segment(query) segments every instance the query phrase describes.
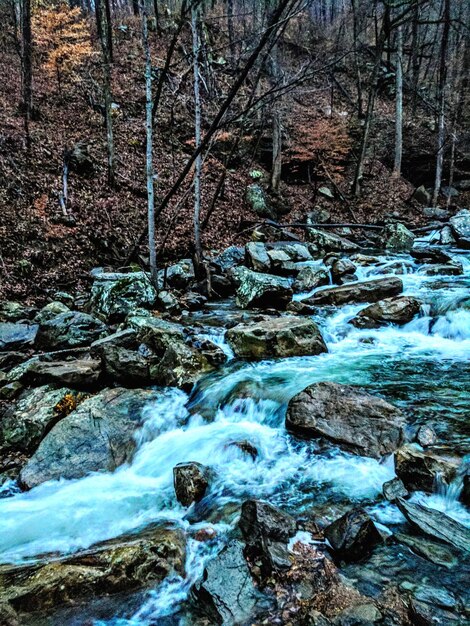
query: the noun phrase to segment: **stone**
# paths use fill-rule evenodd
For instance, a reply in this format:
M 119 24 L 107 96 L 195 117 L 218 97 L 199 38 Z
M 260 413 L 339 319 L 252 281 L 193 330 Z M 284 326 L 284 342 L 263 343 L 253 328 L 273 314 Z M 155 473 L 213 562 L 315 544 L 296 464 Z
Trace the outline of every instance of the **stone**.
M 177 500 L 185 507 L 189 507 L 192 503 L 201 501 L 206 493 L 209 483 L 208 469 L 200 463 L 194 462 L 189 462 L 185 463 L 180 463 L 173 468 L 174 487 Z
M 152 286 L 149 275 L 144 272 L 121 273 L 96 271 L 93 275 L 94 281 L 92 286 L 90 304 L 91 310 L 99 317 L 107 321 L 114 322 L 123 320 L 125 316 L 132 312 L 138 307 L 150 308 L 154 306 L 157 296 L 156 289 Z
M 463 481 L 461 494 L 460 495 L 460 499 L 466 506 L 470 507 L 470 475 L 468 469 L 467 472 L 463 477 Z
M 346 608 L 335 617 L 335 626 L 371 626 L 371 625 L 381 621 L 383 616 L 374 604 L 361 604 Z
M 409 493 L 402 481 L 398 478 L 394 478 L 384 483 L 382 487 L 382 491 L 384 496 L 388 501 L 393 502 L 399 497 L 406 498 L 409 494 Z
M 245 249 L 241 246 L 230 246 L 210 261 L 215 267 L 218 272 L 225 273 L 232 268 L 243 264 L 245 257 Z
M 281 249 L 272 249 L 267 252 L 270 261 L 271 267 L 271 272 L 280 275 L 287 275 L 297 274 L 298 270 L 297 264 L 293 261 L 291 259 L 290 255 L 285 251 Z
M 446 610 L 443 610 L 431 604 L 412 598 L 409 604 L 409 616 L 412 624 L 416 624 L 418 626 L 434 626 L 437 624 L 440 626 L 462 626 L 465 622 L 456 614 Z
M 310 438 L 325 438 L 341 448 L 359 455 L 375 458 L 380 458 L 396 450 L 402 444 L 405 421 L 403 413 L 397 408 L 380 398 L 367 393 L 356 387 L 327 382 L 322 382 L 311 385 L 292 398 L 288 405 L 286 417 L 286 427 L 295 434 Z
M 451 264 L 451 263 L 439 265 L 431 265 L 422 267 L 422 271 L 425 275 L 436 276 L 446 275 L 449 276 L 463 275 L 464 272 L 462 264 L 459 262 L 455 262 Z
M 438 246 L 432 245 L 419 245 L 412 248 L 410 255 L 417 260 L 429 263 L 444 264 L 453 262 L 453 256 Z
M 23 391 L 14 405 L 9 406 L 4 413 L 0 422 L 0 450 L 10 450 L 27 454 L 33 453 L 45 435 L 63 415 L 60 408 L 65 398 L 72 406 L 76 401 L 76 393 L 67 387 L 57 388 L 46 385 L 41 387 Z
M 74 359 L 65 361 L 33 361 L 25 370 L 20 381 L 33 385 L 42 385 L 50 383 L 54 383 L 60 385 L 65 385 L 77 388 L 88 387 L 95 385 L 97 383 L 101 373 L 101 362 L 97 360 Z
M 261 359 L 275 357 L 282 357 L 316 355 L 327 351 L 327 347 L 317 326 L 311 319 L 292 316 L 286 316 L 277 318 L 265 317 L 262 321 L 242 323 L 226 331 L 226 339 L 237 357 Z
M 107 336 L 92 343 L 90 347 L 90 353 L 95 358 L 99 358 L 104 377 L 110 380 L 130 386 L 146 385 L 150 383 L 150 359 L 152 355 L 144 345 L 139 343 L 137 339 L 137 331 L 131 327 Z
M 416 237 L 406 226 L 400 223 L 394 223 L 392 224 L 388 224 L 384 229 L 382 237 L 383 244 L 386 249 L 399 252 L 409 252 L 413 246 L 414 241 Z
M 359 250 L 359 246 L 356 244 L 342 237 L 331 233 L 327 233 L 317 229 L 309 228 L 307 232 L 309 240 L 314 243 L 320 248 L 327 251 L 353 252 Z
M 236 449 L 240 451 L 245 456 L 249 456 L 254 461 L 258 456 L 258 451 L 256 447 L 247 440 L 240 441 L 236 441 L 230 442 L 223 447 L 226 449 Z
M 451 215 L 449 211 L 438 207 L 425 207 L 422 211 L 424 216 L 430 219 L 435 220 L 441 221 L 443 222 L 448 221 Z
M 66 313 L 70 311 L 70 308 L 64 304 L 60 302 L 53 301 L 48 304 L 41 309 L 37 314 L 33 320 L 38 324 L 40 324 L 49 320 L 62 313 Z
M 21 322 L 23 323 L 31 318 L 34 313 L 34 309 L 31 307 L 27 307 L 18 301 L 6 301 L 0 302 L 0 322 L 8 322 L 12 323 Z
M 423 184 L 415 190 L 414 195 L 415 200 L 421 204 L 426 205 L 428 206 L 431 202 L 431 195 L 426 189 Z
M 381 300 L 362 309 L 349 323 L 358 328 L 376 328 L 390 324 L 403 325 L 408 323 L 420 312 L 421 304 L 417 299 L 409 296 L 399 296 Z
M 179 290 L 185 290 L 195 279 L 194 265 L 191 259 L 181 259 L 179 262 L 169 266 L 166 269 L 159 272 L 159 282 L 167 288 Z
M 451 218 L 450 219 L 450 225 L 459 246 L 466 249 L 470 248 L 470 209 L 463 209 Z
M 254 183 L 247 186 L 245 197 L 247 203 L 251 210 L 258 216 L 264 218 L 273 219 L 277 218 L 275 212 L 271 207 L 263 187 L 258 184 Z
M 290 283 L 288 279 L 275 276 L 268 274 L 255 272 L 246 268 L 240 267 L 232 270 L 232 275 L 237 287 L 237 305 L 243 308 L 274 308 L 285 309 L 291 300 L 293 292 Z
M 334 199 L 334 195 L 331 190 L 327 187 L 325 186 L 323 186 L 318 189 L 318 193 L 329 199 Z
M 22 614 L 37 612 L 44 616 L 45 612 L 57 608 L 62 605 L 73 604 L 80 600 L 88 602 L 93 598 L 98 598 L 113 593 L 129 592 L 144 588 L 154 587 L 170 574 L 176 573 L 184 574 L 185 540 L 183 531 L 151 526 L 137 533 L 124 535 L 96 545 L 72 555 L 62 556 L 54 555 L 53 559 L 26 565 L 0 565 L 0 603 L 4 602 Z
M 326 270 L 313 266 L 306 266 L 300 270 L 292 286 L 294 293 L 302 293 L 309 292 L 318 287 L 328 285 L 330 281 L 329 276 Z
M 287 257 L 281 257 L 285 260 L 289 260 L 293 262 L 309 262 L 313 260 L 313 255 L 316 254 L 317 249 L 311 244 L 306 244 L 298 242 L 286 241 L 278 241 L 267 243 L 266 246 L 268 253 L 281 252 Z
M 20 350 L 26 350 L 32 348 L 35 342 L 39 327 L 37 324 L 23 324 L 8 322 L 2 322 L 0 325 L 0 351 L 5 352 Z
M 103 322 L 88 314 L 75 311 L 69 311 L 60 314 L 44 322 L 40 325 L 37 337 L 37 345 L 46 350 L 57 350 L 73 348 L 88 345 L 99 338 L 106 333 L 107 327 Z
M 178 299 L 171 291 L 165 290 L 159 290 L 157 297 L 156 304 L 159 310 L 164 311 L 170 313 L 174 315 L 180 313 L 180 304 Z
M 374 302 L 400 294 L 403 290 L 403 282 L 397 277 L 393 276 L 339 286 L 322 289 L 304 301 L 308 305 L 341 305 L 349 303 Z
M 364 510 L 359 508 L 351 510 L 325 528 L 324 534 L 336 555 L 343 560 L 348 561 L 357 561 L 369 556 L 375 546 L 383 542 L 380 534 L 372 520 Z
M 453 234 L 452 228 L 449 226 L 445 226 L 441 229 L 440 234 L 440 239 L 439 243 L 442 245 L 451 245 L 455 244 L 455 238 Z
M 416 435 L 416 440 L 419 445 L 423 447 L 427 447 L 435 445 L 437 442 L 437 436 L 434 430 L 430 425 L 424 424 L 418 428 Z
M 265 244 L 260 242 L 250 242 L 245 246 L 246 254 L 246 265 L 255 271 L 260 272 L 269 272 L 271 267 L 271 262 L 267 252 Z
M 17 397 L 24 387 L 19 381 L 15 381 L 5 384 L 0 387 L 0 400 L 6 400 L 10 401 Z
M 437 510 L 429 508 L 421 504 L 409 502 L 400 498 L 397 501 L 398 507 L 403 514 L 413 527 L 418 529 L 425 534 L 450 545 L 461 551 L 470 552 L 470 530 L 452 518 Z
M 424 452 L 412 444 L 404 446 L 395 452 L 395 472 L 409 490 L 415 490 L 424 491 L 430 493 L 434 491 L 436 478 L 438 474 L 442 480 L 448 484 L 455 478 L 460 464 L 460 460 L 455 458 L 450 458 L 440 457 L 429 452 Z
M 151 390 L 130 390 L 119 388 L 105 390 L 83 401 L 76 409 L 55 424 L 42 440 L 37 450 L 20 473 L 20 484 L 25 489 L 30 489 L 49 480 L 81 478 L 91 472 L 104 471 L 111 472 L 125 462 L 131 461 L 136 447 L 135 432 L 143 423 L 143 408 L 159 396 L 159 392 Z
M 330 221 L 331 217 L 330 211 L 327 208 L 319 206 L 315 206 L 312 210 L 307 213 L 306 220 L 307 223 L 312 225 L 326 223 Z
M 351 256 L 351 260 L 357 265 L 364 266 L 368 266 L 378 264 L 381 260 L 376 257 L 359 253 Z
M 425 559 L 438 565 L 451 569 L 458 564 L 458 559 L 451 550 L 441 543 L 428 539 L 402 533 L 395 533 L 394 538 L 400 543 L 407 546 L 412 552 Z
M 332 264 L 331 269 L 331 274 L 333 282 L 337 284 L 341 284 L 341 279 L 347 275 L 351 275 L 355 273 L 357 267 L 349 259 L 345 258 L 335 260 Z
M 266 602 L 256 588 L 251 577 L 249 569 L 243 554 L 243 544 L 236 540 L 232 540 L 222 549 L 220 553 L 207 564 L 202 580 L 196 583 L 192 592 L 198 610 L 204 614 L 212 623 L 224 626 L 234 626 L 247 623 L 255 617 L 256 613 L 266 608 Z

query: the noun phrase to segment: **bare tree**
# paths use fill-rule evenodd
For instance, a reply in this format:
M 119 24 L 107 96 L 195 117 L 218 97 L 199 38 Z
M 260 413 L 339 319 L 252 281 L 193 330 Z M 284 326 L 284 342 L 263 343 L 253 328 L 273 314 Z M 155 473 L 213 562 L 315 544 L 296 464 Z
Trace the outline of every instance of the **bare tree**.
M 397 31 L 397 49 L 395 90 L 396 88 L 395 101 L 395 152 L 393 173 L 399 177 L 401 171 L 403 144 L 403 58 L 403 27 L 399 24 Z
M 107 16 L 104 4 L 106 0 L 96 0 L 95 5 L 97 28 L 101 46 L 102 54 L 103 80 L 103 89 L 107 143 L 107 161 L 108 183 L 111 187 L 115 185 L 115 165 L 114 142 L 113 131 L 112 108 L 111 83 L 111 60 L 108 37 L 109 33 Z
M 191 8 L 191 23 L 192 33 L 193 55 L 194 90 L 195 108 L 195 148 L 199 149 L 201 142 L 201 105 L 200 82 L 200 67 L 199 58 L 200 52 L 199 13 L 198 0 L 193 0 Z M 201 196 L 202 154 L 200 151 L 195 160 L 194 191 L 194 215 L 193 219 L 194 225 L 195 265 L 196 275 L 199 275 L 202 267 L 203 259 L 200 226 Z
M 25 132 L 27 149 L 29 150 L 31 141 L 30 138 L 30 122 L 32 114 L 32 40 L 31 17 L 31 0 L 22 0 L 22 68 L 23 90 L 23 107 Z

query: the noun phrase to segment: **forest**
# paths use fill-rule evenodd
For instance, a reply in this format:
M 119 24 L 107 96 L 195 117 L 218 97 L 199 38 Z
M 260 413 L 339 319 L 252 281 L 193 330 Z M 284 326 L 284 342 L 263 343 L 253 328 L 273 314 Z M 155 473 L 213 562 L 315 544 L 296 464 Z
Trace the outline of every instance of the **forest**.
M 0 0 L 0 626 L 458 626 L 470 623 L 470 12 L 464 0 Z

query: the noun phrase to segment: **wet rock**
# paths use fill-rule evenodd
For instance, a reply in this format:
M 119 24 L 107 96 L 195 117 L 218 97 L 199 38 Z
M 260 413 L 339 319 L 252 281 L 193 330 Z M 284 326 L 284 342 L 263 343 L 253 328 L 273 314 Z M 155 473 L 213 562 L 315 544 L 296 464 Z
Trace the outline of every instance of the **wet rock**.
M 349 240 L 329 232 L 327 233 L 317 229 L 309 228 L 307 232 L 309 240 L 317 245 L 321 249 L 328 251 L 351 252 L 359 250 L 359 246 Z
M 382 399 L 367 393 L 356 387 L 326 382 L 311 385 L 292 398 L 288 406 L 286 418 L 286 427 L 293 432 L 304 437 L 324 438 L 330 440 L 341 448 L 362 456 L 379 458 L 396 450 L 402 444 L 405 419 L 401 411 Z
M 66 313 L 70 311 L 70 308 L 64 304 L 60 302 L 53 301 L 48 304 L 41 309 L 37 314 L 33 320 L 38 324 L 40 324 L 49 320 L 62 313 Z
M 349 259 L 345 258 L 341 258 L 334 261 L 331 266 L 331 275 L 334 283 L 341 284 L 341 281 L 345 276 L 354 274 L 356 270 L 356 266 Z
M 388 501 L 393 502 L 399 497 L 406 498 L 409 494 L 409 493 L 402 481 L 398 477 L 384 483 L 382 487 L 383 495 Z
M 245 257 L 245 249 L 241 246 L 230 246 L 214 258 L 211 262 L 219 273 L 225 273 L 229 270 L 235 267 L 243 264 Z
M 464 475 L 463 479 L 463 483 L 462 490 L 460 496 L 460 500 L 469 507 L 470 507 L 470 474 L 467 469 L 467 473 Z
M 202 335 L 194 334 L 191 339 L 192 344 L 212 366 L 216 367 L 221 365 L 227 361 L 227 356 L 220 346 Z
M 288 316 L 276 318 L 266 318 L 257 322 L 242 323 L 227 331 L 226 338 L 237 357 L 245 358 L 259 358 L 301 356 L 319 354 L 328 350 L 317 325 L 311 319 Z
M 420 311 L 421 303 L 415 298 L 407 296 L 399 296 L 382 300 L 371 305 L 360 311 L 350 322 L 350 323 L 359 328 L 376 328 L 390 324 L 403 325 L 410 322 Z
M 265 272 L 269 273 L 271 266 L 271 262 L 267 252 L 265 244 L 260 242 L 250 242 L 245 246 L 246 254 L 246 263 L 248 267 L 258 272 Z
M 402 533 L 395 533 L 394 538 L 400 543 L 407 546 L 416 554 L 438 565 L 451 569 L 458 564 L 458 560 L 451 550 L 441 543 L 436 542 L 422 537 L 419 537 Z
M 208 563 L 202 580 L 193 587 L 193 596 L 196 601 L 197 609 L 205 615 L 213 623 L 225 626 L 234 626 L 238 624 L 243 624 L 253 619 L 259 611 L 266 608 L 266 601 L 256 589 L 243 554 L 243 544 L 233 539 L 217 556 Z
M 19 302 L 11 301 L 0 302 L 0 322 L 8 322 L 13 323 L 20 322 L 24 322 L 31 319 L 34 315 L 35 309 L 26 306 Z
M 38 325 L 34 324 L 21 324 L 9 322 L 0 323 L 0 351 L 6 352 L 20 350 L 26 350 L 33 347 L 38 331 Z
M 329 304 L 334 305 L 341 305 L 349 303 L 374 302 L 390 297 L 398 295 L 403 292 L 403 284 L 400 278 L 394 277 L 387 277 L 368 281 L 355 283 L 334 287 L 323 289 L 304 301 L 306 304 L 317 305 Z
M 423 209 L 423 215 L 428 218 L 432 220 L 436 220 L 446 222 L 444 221 L 448 221 L 451 215 L 449 211 L 442 209 L 438 207 L 427 207 Z
M 61 420 L 48 432 L 31 458 L 21 472 L 20 481 L 23 488 L 30 489 L 48 480 L 80 478 L 93 471 L 113 471 L 120 465 L 131 460 L 136 446 L 134 435 L 142 423 L 142 409 L 158 396 L 158 392 L 150 390 L 130 390 L 116 388 L 106 390 L 84 401 L 73 411 Z
M 19 381 L 15 381 L 5 384 L 0 387 L 0 400 L 6 400 L 10 401 L 17 397 L 24 387 Z
M 40 325 L 37 337 L 37 344 L 41 347 L 48 350 L 57 350 L 78 347 L 88 345 L 102 336 L 107 330 L 106 325 L 95 317 L 87 314 L 75 311 L 69 311 L 55 316 L 51 319 L 44 322 Z
M 183 259 L 176 263 L 159 272 L 159 280 L 161 284 L 165 285 L 166 288 L 181 290 L 186 289 L 195 279 L 194 265 L 191 259 Z
M 462 264 L 458 262 L 451 263 L 439 265 L 423 266 L 422 270 L 425 275 L 436 276 L 446 275 L 450 276 L 461 275 L 464 273 Z
M 15 404 L 8 407 L 0 420 L 0 449 L 17 451 L 30 455 L 37 447 L 44 436 L 62 416 L 59 408 L 64 398 L 70 397 L 70 402 L 74 401 L 76 393 L 65 387 L 56 389 L 48 385 L 24 391 Z
M 460 463 L 458 459 L 440 457 L 429 452 L 423 452 L 413 445 L 406 445 L 395 452 L 395 471 L 397 475 L 403 482 L 406 487 L 411 490 L 418 490 L 432 493 L 434 489 L 437 474 L 448 484 L 453 480 L 456 475 Z
M 346 561 L 355 561 L 360 560 L 370 555 L 374 547 L 382 542 L 382 538 L 374 523 L 367 513 L 361 509 L 355 509 L 348 512 L 324 529 L 324 534 L 337 556 Z
M 437 444 L 437 436 L 434 430 L 430 425 L 424 424 L 418 428 L 416 435 L 416 440 L 419 445 L 423 447 L 428 447 Z
M 285 251 L 281 249 L 274 249 L 267 252 L 270 261 L 271 267 L 271 272 L 278 275 L 286 276 L 293 275 L 298 273 L 298 267 L 296 262 L 292 261 L 290 255 Z
M 442 245 L 453 245 L 455 242 L 455 238 L 453 234 L 452 228 L 450 226 L 446 226 L 441 229 L 440 234 L 440 238 L 439 243 Z
M 359 254 L 355 254 L 350 257 L 352 261 L 358 265 L 363 266 L 368 266 L 377 264 L 380 260 L 376 257 L 362 254 L 358 253 Z
M 271 242 L 266 244 L 266 246 L 268 253 L 281 252 L 288 258 L 282 257 L 285 261 L 289 260 L 295 263 L 311 262 L 317 253 L 317 248 L 311 244 L 305 244 L 297 242 L 287 241 L 278 241 L 276 242 Z M 276 256 L 274 256 L 275 260 Z
M 171 291 L 165 290 L 160 290 L 157 296 L 156 305 L 160 311 L 168 312 L 174 315 L 178 314 L 180 311 L 180 304 L 178 299 Z
M 470 552 L 470 530 L 452 518 L 437 510 L 429 508 L 421 504 L 415 503 L 401 499 L 397 499 L 397 504 L 400 510 L 410 523 L 414 527 L 418 529 L 425 534 L 451 545 L 459 550 Z
M 204 496 L 209 485 L 209 478 L 208 469 L 200 463 L 194 462 L 187 462 L 176 465 L 173 470 L 174 486 L 177 500 L 186 508 L 195 502 L 199 502 Z
M 303 293 L 308 292 L 318 287 L 330 284 L 329 283 L 329 274 L 323 269 L 312 266 L 306 266 L 300 270 L 293 284 L 294 293 Z
M 382 237 L 383 245 L 387 250 L 400 251 L 410 251 L 413 245 L 416 236 L 404 225 L 400 223 L 394 223 L 392 224 L 388 224 L 385 228 Z
M 314 315 L 317 311 L 315 307 L 310 307 L 312 306 L 307 305 L 300 301 L 292 301 L 287 307 L 287 312 L 296 315 L 305 315 L 310 316 Z
M 454 613 L 439 608 L 431 604 L 425 603 L 414 598 L 410 600 L 409 609 L 409 616 L 413 625 L 420 626 L 435 626 L 437 623 L 440 626 L 460 626 L 462 622 L 460 617 Z
M 91 293 L 90 307 L 93 312 L 103 319 L 112 322 L 119 321 L 138 307 L 150 308 L 155 304 L 157 295 L 148 275 L 144 272 L 122 273 L 110 273 L 99 271 L 92 272 L 94 280 Z
M 137 339 L 137 333 L 135 329 L 129 328 L 107 336 L 92 343 L 90 348 L 91 356 L 101 359 L 101 365 L 104 377 L 111 380 L 131 386 L 150 384 L 149 359 L 149 352 Z
M 28 384 L 37 385 L 41 385 L 52 383 L 79 388 L 92 386 L 96 384 L 101 374 L 101 362 L 98 360 L 75 359 L 66 361 L 33 361 L 25 370 L 21 380 Z
M 460 211 L 450 219 L 450 225 L 459 246 L 466 249 L 470 248 L 470 209 L 464 209 Z
M 25 359 L 25 355 L 24 352 L 14 351 L 9 351 L 7 352 L 0 352 L 0 371 L 8 371 L 22 363 Z
M 453 257 L 448 253 L 441 248 L 437 246 L 425 245 L 414 246 L 410 253 L 410 255 L 414 258 L 427 263 L 445 264 L 453 262 Z
M 258 273 L 242 267 L 232 269 L 232 275 L 237 287 L 237 305 L 243 308 L 274 308 L 285 309 L 287 305 L 291 300 L 293 292 L 288 279 L 262 273 Z
M 172 572 L 184 573 L 185 545 L 184 534 L 178 530 L 164 529 L 157 527 L 151 527 L 139 533 L 126 535 L 98 544 L 89 549 L 70 556 L 55 558 L 50 561 L 25 566 L 9 565 L 0 565 L 0 601 L 5 603 L 22 614 L 38 611 L 44 612 L 81 599 L 88 601 L 92 598 L 120 592 L 127 592 L 156 585 Z
M 363 604 L 350 607 L 340 612 L 336 617 L 334 621 L 335 626 L 371 626 L 371 625 L 381 621 L 383 616 L 374 604 Z
M 240 441 L 235 441 L 228 443 L 224 449 L 233 448 L 240 450 L 244 455 L 251 457 L 254 462 L 258 456 L 258 451 L 256 447 L 247 440 Z

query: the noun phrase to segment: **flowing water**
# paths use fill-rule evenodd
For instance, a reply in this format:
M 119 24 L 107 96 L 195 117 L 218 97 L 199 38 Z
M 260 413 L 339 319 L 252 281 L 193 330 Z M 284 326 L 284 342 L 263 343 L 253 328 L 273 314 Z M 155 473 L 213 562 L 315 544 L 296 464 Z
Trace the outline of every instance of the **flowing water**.
M 430 276 L 407 255 L 382 256 L 375 265 L 358 269 L 360 281 L 398 272 L 402 276 L 405 294 L 416 296 L 423 301 L 421 315 L 403 327 L 390 326 L 375 330 L 359 330 L 347 323 L 364 305 L 349 305 L 339 308 L 324 307 L 316 317 L 330 352 L 317 356 L 248 363 L 231 360 L 216 373 L 202 380 L 190 396 L 175 389 L 162 390 L 161 396 L 144 410 L 144 424 L 138 435 L 138 450 L 132 463 L 112 473 L 93 474 L 81 479 L 45 483 L 27 493 L 17 493 L 0 500 L 0 562 L 33 561 L 46 553 L 70 553 L 156 521 L 179 526 L 188 532 L 186 577 L 171 577 L 143 598 L 138 609 L 120 609 L 120 615 L 108 621 L 95 620 L 95 625 L 140 626 L 163 623 L 184 624 L 184 604 L 193 582 L 201 575 L 205 564 L 220 548 L 236 522 L 238 506 L 247 497 L 264 498 L 299 517 L 329 522 L 355 503 L 361 503 L 383 527 L 395 527 L 405 523 L 397 508 L 381 500 L 381 484 L 394 476 L 393 459 L 378 461 L 341 452 L 335 448 L 293 438 L 284 429 L 285 409 L 292 396 L 314 381 L 332 381 L 358 385 L 399 405 L 407 414 L 410 425 L 433 423 L 442 447 L 468 455 L 470 400 L 470 256 L 455 252 L 464 269 L 464 276 Z M 215 476 L 209 497 L 188 511 L 176 502 L 173 486 L 173 466 L 183 461 L 196 461 L 212 466 Z M 470 513 L 457 501 L 458 489 L 440 489 L 433 495 L 418 494 L 414 497 L 470 526 Z M 231 303 L 225 303 L 196 320 L 205 324 L 205 335 L 220 345 L 231 359 L 232 353 L 224 341 L 223 320 L 228 316 Z M 207 544 L 192 540 L 195 529 L 212 528 L 217 539 Z M 247 440 L 259 450 L 256 460 L 229 443 Z

